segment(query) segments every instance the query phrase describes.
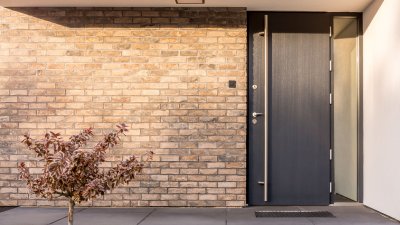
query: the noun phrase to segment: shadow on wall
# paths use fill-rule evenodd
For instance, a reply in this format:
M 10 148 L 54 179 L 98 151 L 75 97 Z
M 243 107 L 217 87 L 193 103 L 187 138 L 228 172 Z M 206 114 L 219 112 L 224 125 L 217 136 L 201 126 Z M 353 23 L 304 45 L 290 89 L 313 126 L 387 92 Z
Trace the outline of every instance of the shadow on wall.
M 242 12 L 245 8 L 153 8 L 99 8 L 95 7 L 91 8 L 77 8 L 73 7 L 63 8 L 33 8 L 9 7 L 8 9 L 44 20 L 52 23 L 71 28 L 147 28 L 183 28 L 187 27 L 190 28 L 197 27 L 201 28 L 216 27 L 230 28 L 245 27 L 246 22 L 244 18 L 232 18 L 232 12 Z
M 364 9 L 363 26 L 363 34 L 367 30 L 372 21 L 382 5 L 384 1 L 385 0 L 373 0 L 370 5 L 367 6 L 365 10 Z M 368 10 L 369 11 L 365 11 L 367 8 Z

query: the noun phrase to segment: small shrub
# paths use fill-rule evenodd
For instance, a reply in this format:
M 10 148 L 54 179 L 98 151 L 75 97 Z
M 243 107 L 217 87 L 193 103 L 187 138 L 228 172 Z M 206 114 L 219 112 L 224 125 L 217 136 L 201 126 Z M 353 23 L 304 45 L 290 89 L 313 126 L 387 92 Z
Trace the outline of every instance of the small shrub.
M 109 133 L 91 149 L 82 149 L 93 136 L 93 132 L 91 128 L 85 129 L 77 135 L 71 136 L 68 141 L 64 141 L 59 133 L 50 132 L 45 135 L 44 139 L 40 140 L 33 140 L 29 135 L 25 135 L 22 143 L 24 143 L 28 149 L 36 153 L 37 156 L 43 158 L 44 162 L 43 174 L 37 177 L 32 177 L 24 162 L 19 164 L 20 178 L 27 181 L 28 189 L 36 195 L 51 200 L 55 197 L 63 197 L 67 198 L 69 202 L 68 217 L 68 225 L 73 225 L 74 204 L 96 198 L 96 196 L 103 195 L 109 190 L 113 189 L 119 185 L 128 183 L 135 178 L 137 174 L 142 172 L 144 165 L 133 155 L 128 159 L 119 163 L 117 166 L 105 171 L 99 168 L 100 164 L 105 161 L 106 151 L 117 145 L 120 140 L 120 136 L 125 134 L 128 130 L 126 124 L 119 124 L 116 129 Z M 145 161 L 151 160 L 153 152 L 149 151 L 145 157 Z

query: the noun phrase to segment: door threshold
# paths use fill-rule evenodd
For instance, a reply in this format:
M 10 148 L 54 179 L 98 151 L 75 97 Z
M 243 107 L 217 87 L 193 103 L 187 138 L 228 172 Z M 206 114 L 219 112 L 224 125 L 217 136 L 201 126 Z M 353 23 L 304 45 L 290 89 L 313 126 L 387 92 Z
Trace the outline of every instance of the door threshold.
M 330 206 L 363 206 L 363 204 L 358 202 L 338 202 L 334 203 L 329 205 Z

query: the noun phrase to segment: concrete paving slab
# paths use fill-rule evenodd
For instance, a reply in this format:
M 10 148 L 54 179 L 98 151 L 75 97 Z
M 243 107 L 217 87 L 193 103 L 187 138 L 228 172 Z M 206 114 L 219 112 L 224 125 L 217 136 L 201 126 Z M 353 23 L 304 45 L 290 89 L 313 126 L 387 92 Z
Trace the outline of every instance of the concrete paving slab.
M 226 225 L 226 209 L 220 208 L 158 208 L 153 211 L 140 225 Z
M 29 208 L 19 207 L 0 213 L 0 225 L 46 225 L 51 223 L 64 217 L 65 217 L 66 213 L 67 212 L 65 208 Z
M 399 225 L 399 222 L 391 220 L 378 213 L 373 210 L 363 206 L 329 206 L 331 207 L 323 206 L 296 206 L 291 207 L 260 207 L 254 208 L 252 207 L 244 209 L 228 209 L 228 224 L 236 225 L 243 224 L 254 225 L 269 224 L 273 225 L 278 224 L 286 225 L 299 224 L 304 225 L 308 224 L 313 225 L 382 225 Z M 258 210 L 269 211 L 291 211 L 295 210 L 308 211 L 328 211 L 334 214 L 335 218 L 261 218 L 256 218 L 254 215 L 254 211 L 260 211 Z
M 399 223 L 388 218 L 380 214 L 375 212 L 373 213 L 365 213 L 355 212 L 348 208 L 348 212 L 334 212 L 335 218 L 310 218 L 310 219 L 314 224 L 319 225 L 338 225 L 349 224 L 362 225 L 360 224 L 366 225 L 364 224 L 373 225 L 399 225 Z
M 400 224 L 398 222 L 390 219 L 381 214 L 380 214 L 373 210 L 364 206 L 335 206 L 331 207 L 301 206 L 300 209 L 303 210 L 326 210 L 332 212 L 336 218 L 309 218 L 315 224 L 322 225 L 332 225 L 355 224 L 362 224 L 375 225 L 382 224 L 389 225 L 393 224 L 398 225 Z
M 334 213 L 340 213 L 359 214 L 376 214 L 377 212 L 373 210 L 362 205 L 358 205 L 360 206 L 298 206 L 299 209 L 305 211 L 328 211 Z
M 74 224 L 77 225 L 136 225 L 153 210 L 149 208 L 87 208 L 75 214 L 74 219 Z M 63 219 L 51 224 L 52 225 L 67 225 L 67 219 L 65 218 Z
M 264 207 L 232 208 L 228 209 L 222 208 L 77 208 L 75 216 L 75 225 L 399 225 L 399 222 L 391 220 L 372 210 L 363 206 L 349 207 L 336 206 L 332 207 L 312 207 L 294 206 L 292 207 Z M 66 208 L 28 208 L 20 207 L 0 213 L 0 225 L 66 225 Z M 274 211 L 291 210 L 306 210 L 310 211 L 317 210 L 329 211 L 333 213 L 336 218 L 256 218 L 254 212 L 259 210 Z

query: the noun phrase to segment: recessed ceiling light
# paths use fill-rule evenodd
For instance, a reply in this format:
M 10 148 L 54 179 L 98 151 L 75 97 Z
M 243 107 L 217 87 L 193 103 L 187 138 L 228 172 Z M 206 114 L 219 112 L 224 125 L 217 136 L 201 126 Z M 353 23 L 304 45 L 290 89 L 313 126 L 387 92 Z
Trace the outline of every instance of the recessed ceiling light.
M 205 4 L 205 0 L 175 0 L 176 4 Z

